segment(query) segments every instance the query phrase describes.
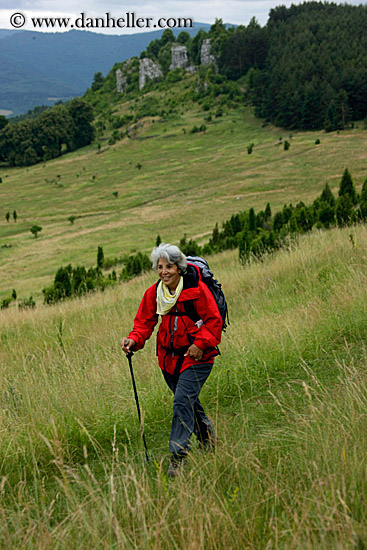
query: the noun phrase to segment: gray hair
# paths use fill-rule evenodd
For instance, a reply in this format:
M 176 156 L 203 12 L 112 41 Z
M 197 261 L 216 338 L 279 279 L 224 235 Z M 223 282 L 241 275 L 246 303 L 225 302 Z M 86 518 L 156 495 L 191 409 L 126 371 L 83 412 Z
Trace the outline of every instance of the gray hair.
M 156 270 L 160 258 L 164 259 L 168 262 L 172 264 L 177 264 L 178 268 L 184 273 L 187 267 L 187 261 L 186 257 L 176 245 L 161 243 L 160 245 L 154 248 L 151 254 L 152 267 Z

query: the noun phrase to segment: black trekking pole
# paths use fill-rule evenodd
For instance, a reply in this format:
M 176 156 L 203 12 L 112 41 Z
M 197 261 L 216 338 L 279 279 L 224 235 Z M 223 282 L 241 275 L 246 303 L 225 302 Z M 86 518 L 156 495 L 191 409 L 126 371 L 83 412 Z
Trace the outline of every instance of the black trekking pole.
M 145 437 L 143 424 L 142 421 L 139 403 L 138 396 L 133 371 L 132 362 L 132 358 L 133 354 L 134 353 L 130 352 L 127 355 L 132 381 L 134 392 L 135 398 L 138 414 L 140 426 L 141 433 L 145 449 L 146 461 L 149 462 L 149 458 L 148 453 Z

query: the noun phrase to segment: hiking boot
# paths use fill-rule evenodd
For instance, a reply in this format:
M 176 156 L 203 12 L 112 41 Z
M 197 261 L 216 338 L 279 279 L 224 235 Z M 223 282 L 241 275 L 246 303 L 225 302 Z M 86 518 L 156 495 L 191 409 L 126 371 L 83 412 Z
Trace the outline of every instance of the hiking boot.
M 171 478 L 174 478 L 178 476 L 183 472 L 184 468 L 184 458 L 179 457 L 175 456 L 172 456 L 170 460 L 171 460 L 171 462 L 167 472 L 167 476 Z

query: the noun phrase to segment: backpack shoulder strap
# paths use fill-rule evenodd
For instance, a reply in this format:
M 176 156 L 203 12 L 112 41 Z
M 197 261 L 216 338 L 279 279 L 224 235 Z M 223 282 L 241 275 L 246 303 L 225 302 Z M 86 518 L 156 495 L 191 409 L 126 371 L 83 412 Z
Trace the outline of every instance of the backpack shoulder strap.
M 195 323 L 200 319 L 200 315 L 198 314 L 194 305 L 194 301 L 192 300 L 187 300 L 185 301 L 184 302 L 184 306 L 186 315 Z

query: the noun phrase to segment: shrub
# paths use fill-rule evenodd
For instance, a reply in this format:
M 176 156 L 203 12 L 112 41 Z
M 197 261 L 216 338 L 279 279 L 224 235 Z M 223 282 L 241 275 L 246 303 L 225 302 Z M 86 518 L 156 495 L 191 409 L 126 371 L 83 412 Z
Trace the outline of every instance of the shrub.
M 20 309 L 24 309 L 28 308 L 33 309 L 36 307 L 36 304 L 32 296 L 32 294 L 28 299 L 26 298 L 20 301 L 19 300 L 18 307 Z
M 11 303 L 12 299 L 10 298 L 5 298 L 1 301 L 0 308 L 0 309 L 4 309 L 8 308 L 10 303 Z
M 290 146 L 290 143 L 286 140 L 284 143 L 284 149 L 285 151 L 289 150 Z
M 140 274 L 151 269 L 151 263 L 149 257 L 139 252 L 138 253 L 129 257 L 128 258 L 124 267 L 120 275 L 120 280 L 127 281 Z
M 31 232 L 34 236 L 36 239 L 38 236 L 38 234 L 41 230 L 42 232 L 42 227 L 38 225 L 34 224 L 30 229 Z
M 187 256 L 199 256 L 202 254 L 202 250 L 198 243 L 192 239 L 191 238 L 188 242 L 187 240 L 186 233 L 183 238 L 180 241 L 180 242 L 179 246 L 182 252 Z

